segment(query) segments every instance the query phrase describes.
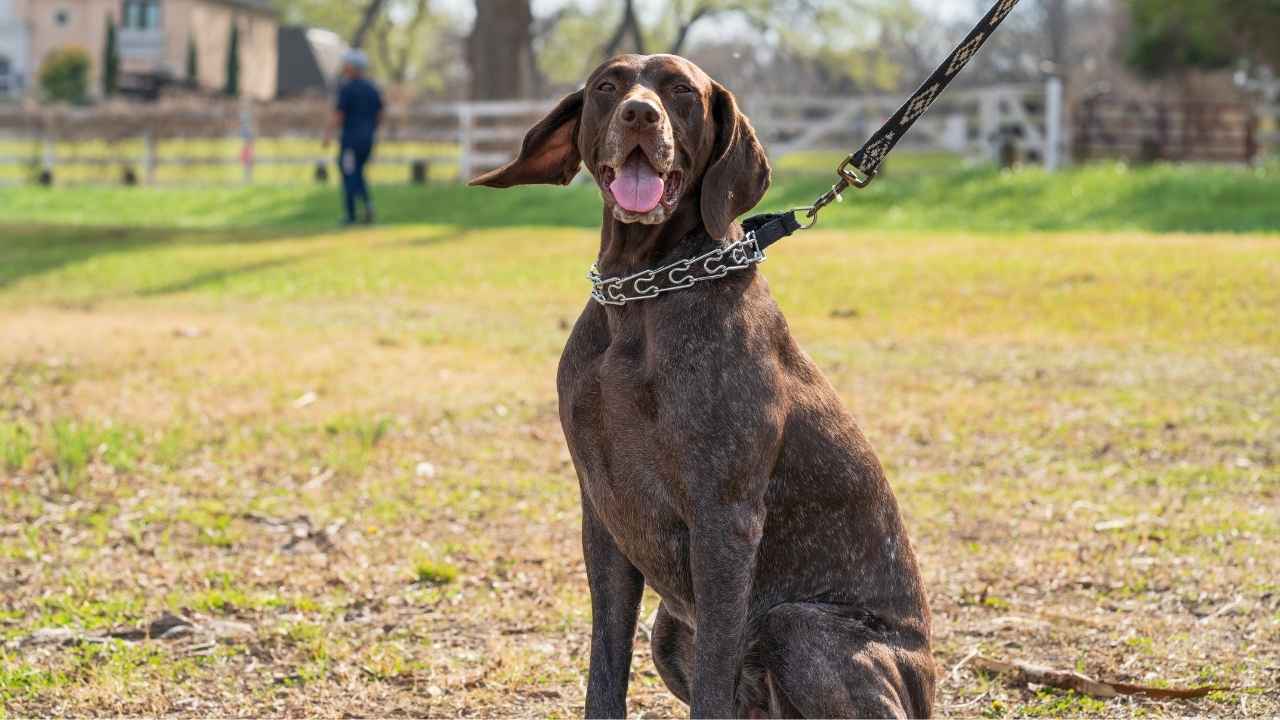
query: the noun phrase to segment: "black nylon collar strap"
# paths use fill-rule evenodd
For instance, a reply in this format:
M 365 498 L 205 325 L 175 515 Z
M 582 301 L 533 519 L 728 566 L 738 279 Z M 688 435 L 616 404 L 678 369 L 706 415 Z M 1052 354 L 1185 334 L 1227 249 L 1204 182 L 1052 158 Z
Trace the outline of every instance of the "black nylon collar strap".
M 802 227 L 795 217 L 795 210 L 780 213 L 762 214 L 746 218 L 741 222 L 745 233 L 755 233 L 756 245 L 761 252 L 778 241 L 794 233 Z
M 992 8 L 948 58 L 916 92 L 851 158 L 852 165 L 867 178 L 874 176 L 879 169 L 885 157 L 954 80 L 1016 6 L 1020 0 L 998 0 Z

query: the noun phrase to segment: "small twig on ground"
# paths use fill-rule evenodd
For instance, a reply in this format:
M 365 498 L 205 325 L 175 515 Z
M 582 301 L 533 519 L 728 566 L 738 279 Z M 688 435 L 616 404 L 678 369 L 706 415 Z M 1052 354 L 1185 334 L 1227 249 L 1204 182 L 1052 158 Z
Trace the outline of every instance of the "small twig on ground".
M 976 697 L 962 703 L 956 704 L 946 705 L 943 707 L 947 710 L 956 710 L 970 707 L 978 703 L 984 699 L 989 695 L 990 691 L 989 689 L 984 691 Z
M 1242 602 L 1242 598 L 1238 596 L 1231 601 L 1227 603 L 1210 614 L 1199 619 L 1198 623 L 1206 623 L 1225 614 L 1237 606 Z
M 1191 688 L 1166 688 L 1096 680 L 1075 672 L 1065 671 L 1019 662 L 1005 662 L 977 655 L 972 661 L 973 667 L 995 673 L 1015 675 L 1022 683 L 1034 683 L 1062 689 L 1070 690 L 1100 698 L 1111 698 L 1123 695 L 1136 695 L 1160 699 L 1187 699 L 1203 697 L 1214 691 L 1230 690 L 1232 688 L 1219 686 L 1203 686 Z
M 952 669 L 948 675 L 947 681 L 954 684 L 958 676 L 959 671 L 972 660 L 978 656 L 979 651 L 977 646 L 974 646 Z

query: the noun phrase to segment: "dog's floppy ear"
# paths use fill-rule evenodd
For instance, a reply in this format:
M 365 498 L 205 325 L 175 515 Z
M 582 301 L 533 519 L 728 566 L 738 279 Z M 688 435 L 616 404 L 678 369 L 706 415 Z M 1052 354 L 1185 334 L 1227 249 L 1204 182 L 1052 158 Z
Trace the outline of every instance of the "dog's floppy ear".
M 474 178 L 468 184 L 499 188 L 533 184 L 554 184 L 567 185 L 578 172 L 581 160 L 577 145 L 577 131 L 583 106 L 584 93 L 580 90 L 564 98 L 549 114 L 530 129 L 525 137 L 518 157 L 507 165 Z
M 734 219 L 754 207 L 763 197 L 769 186 L 770 168 L 767 157 L 746 117 L 740 112 L 733 95 L 718 83 L 713 83 L 712 114 L 716 137 L 709 165 L 702 180 L 700 204 L 703 222 L 712 238 L 724 238 Z

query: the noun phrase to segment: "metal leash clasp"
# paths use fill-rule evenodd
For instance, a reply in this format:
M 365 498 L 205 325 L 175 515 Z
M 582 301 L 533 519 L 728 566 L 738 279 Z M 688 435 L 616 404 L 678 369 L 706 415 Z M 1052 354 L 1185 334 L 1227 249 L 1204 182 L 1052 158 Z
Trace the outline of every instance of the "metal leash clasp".
M 876 175 L 875 171 L 868 173 L 864 172 L 854 164 L 854 157 L 856 156 L 851 154 L 844 159 L 837 169 L 837 173 L 847 184 L 859 189 L 863 189 L 870 185 L 874 179 Z
M 861 190 L 871 184 L 875 177 L 875 173 L 863 173 L 853 164 L 854 156 L 851 154 L 844 159 L 837 168 L 836 172 L 840 179 L 830 190 L 818 198 L 811 206 L 797 209 L 796 212 L 804 211 L 809 221 L 799 229 L 809 229 L 816 225 L 818 212 L 833 202 L 841 202 L 844 191 L 851 187 Z

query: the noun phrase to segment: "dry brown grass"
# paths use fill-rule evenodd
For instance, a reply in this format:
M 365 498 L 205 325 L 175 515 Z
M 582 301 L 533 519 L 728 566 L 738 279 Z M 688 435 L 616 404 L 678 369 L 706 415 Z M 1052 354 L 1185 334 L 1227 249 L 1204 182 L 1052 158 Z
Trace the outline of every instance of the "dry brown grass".
M 488 233 L 449 245 L 436 230 L 411 228 L 352 237 L 285 238 L 244 245 L 160 244 L 77 259 L 0 287 L 0 602 L 0 696 L 11 715 L 336 716 L 576 715 L 581 710 L 589 620 L 578 538 L 577 492 L 556 416 L 553 379 L 558 347 L 584 297 L 576 279 L 592 243 L 588 232 Z M 1280 711 L 1280 497 L 1280 351 L 1275 330 L 1255 326 L 1280 310 L 1275 238 L 1031 237 L 1016 240 L 911 235 L 875 241 L 828 234 L 798 240 L 766 265 L 804 343 L 857 413 L 890 472 L 924 568 L 934 611 L 941 714 L 956 716 L 1277 715 Z M 1198 701 L 1095 700 L 1043 688 L 1022 688 L 954 665 L 973 650 L 1117 679 L 1171 685 L 1219 684 L 1235 688 Z M 656 677 L 644 641 L 638 643 L 630 708 L 648 717 L 684 714 Z M 194 632 L 171 639 L 98 641 L 107 631 L 144 627 L 169 612 L 190 619 Z M 881 268 L 888 281 L 851 274 L 853 286 L 835 287 L 819 268 Z M 252 269 L 270 257 L 302 258 L 296 267 Z M 249 268 L 208 283 L 209 270 Z M 1198 311 L 1182 311 L 1170 298 L 1196 299 Z

